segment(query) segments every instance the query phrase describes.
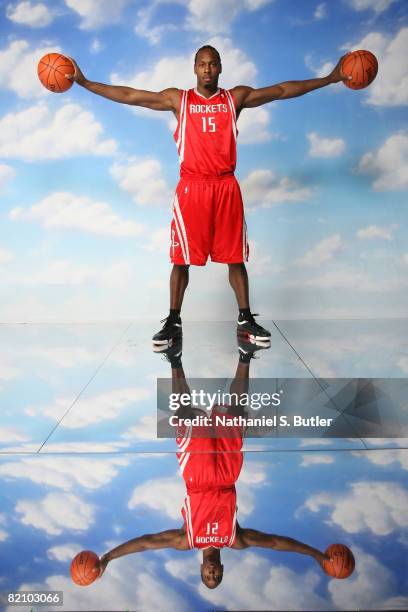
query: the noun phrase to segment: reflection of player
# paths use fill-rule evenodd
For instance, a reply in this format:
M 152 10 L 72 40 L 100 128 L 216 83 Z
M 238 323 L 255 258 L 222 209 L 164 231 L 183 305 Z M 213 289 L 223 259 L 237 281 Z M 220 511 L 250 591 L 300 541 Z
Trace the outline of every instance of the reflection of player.
M 254 529 L 242 528 L 236 518 L 236 498 L 235 483 L 241 471 L 243 457 L 241 452 L 243 431 L 241 427 L 214 428 L 214 422 L 195 428 L 183 425 L 182 419 L 200 415 L 203 411 L 187 406 L 181 406 L 176 413 L 179 418 L 179 426 L 177 430 L 178 458 L 180 467 L 186 486 L 186 497 L 182 512 L 184 523 L 182 527 L 153 534 L 146 534 L 125 542 L 101 557 L 101 575 L 110 561 L 127 554 L 165 548 L 172 548 L 177 550 L 202 549 L 202 563 L 200 569 L 202 581 L 209 588 L 216 588 L 222 580 L 224 567 L 221 563 L 221 548 L 226 547 L 239 550 L 252 546 L 295 552 L 311 556 L 321 565 L 328 557 L 318 550 L 291 538 L 261 532 Z M 212 418 L 217 414 L 226 414 L 226 421 L 245 412 L 239 401 L 239 396 L 248 391 L 249 363 L 258 348 L 254 347 L 253 351 L 240 352 L 240 357 L 235 376 L 230 388 L 231 395 L 235 394 L 239 402 L 227 407 L 216 406 L 212 412 Z M 166 352 L 172 367 L 172 393 L 190 393 L 181 362 L 181 352 L 174 346 Z
M 341 60 L 328 76 L 300 81 L 288 81 L 258 89 L 242 85 L 226 90 L 217 87 L 222 68 L 219 52 L 208 44 L 197 51 L 194 63 L 194 72 L 197 78 L 196 89 L 180 90 L 174 87 L 155 92 L 94 82 L 87 79 L 73 60 L 75 71 L 70 77 L 89 91 L 120 103 L 144 107 L 157 111 L 172 111 L 178 123 L 174 136 L 177 144 L 181 176 L 173 202 L 172 238 L 170 254 L 173 267 L 170 278 L 170 312 L 162 329 L 153 336 L 153 343 L 167 345 L 172 339 L 181 335 L 181 322 L 180 313 L 185 291 L 189 281 L 189 265 L 205 265 L 209 254 L 213 261 L 229 265 L 229 281 L 234 291 L 240 313 L 237 324 L 237 331 L 258 340 L 270 339 L 270 332 L 257 324 L 250 310 L 247 271 L 245 265 L 249 253 L 243 205 L 240 190 L 234 175 L 236 159 L 237 120 L 242 110 L 261 106 L 272 101 L 298 97 L 317 89 L 346 79 L 341 70 Z

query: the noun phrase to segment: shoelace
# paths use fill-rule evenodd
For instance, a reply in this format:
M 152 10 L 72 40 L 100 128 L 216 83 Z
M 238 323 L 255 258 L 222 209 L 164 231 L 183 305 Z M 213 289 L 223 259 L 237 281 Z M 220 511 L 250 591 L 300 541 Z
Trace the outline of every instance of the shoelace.
M 263 329 L 262 326 L 261 326 L 255 321 L 254 317 L 260 315 L 257 313 L 251 313 L 249 318 L 249 322 L 255 326 L 255 327 L 259 329 Z
M 170 320 L 170 315 L 164 318 L 165 319 L 160 320 L 161 323 L 165 322 L 165 326 L 164 324 L 163 329 L 173 324 L 175 322 Z

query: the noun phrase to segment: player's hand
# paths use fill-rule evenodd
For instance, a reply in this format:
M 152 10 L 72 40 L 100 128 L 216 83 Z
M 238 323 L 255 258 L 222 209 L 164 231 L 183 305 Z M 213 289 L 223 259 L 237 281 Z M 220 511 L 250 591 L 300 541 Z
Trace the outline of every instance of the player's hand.
M 76 82 L 81 85 L 82 84 L 86 81 L 86 79 L 84 75 L 74 59 L 68 56 L 67 55 L 68 59 L 73 63 L 75 70 L 74 74 L 65 74 L 65 77 L 70 80 Z
M 100 559 L 99 566 L 100 564 L 100 572 L 99 577 L 100 579 L 105 570 L 107 565 L 109 562 L 108 554 L 104 554 Z
M 342 56 L 339 60 L 337 64 L 330 74 L 329 76 L 331 83 L 336 83 L 342 81 L 351 80 L 353 76 L 346 76 L 342 71 L 341 66 L 344 58 L 351 53 L 349 52 Z
M 324 554 L 325 553 L 319 553 L 314 557 L 317 562 L 325 573 L 326 573 L 323 566 L 323 562 L 326 561 L 330 561 L 330 557 L 329 556 Z

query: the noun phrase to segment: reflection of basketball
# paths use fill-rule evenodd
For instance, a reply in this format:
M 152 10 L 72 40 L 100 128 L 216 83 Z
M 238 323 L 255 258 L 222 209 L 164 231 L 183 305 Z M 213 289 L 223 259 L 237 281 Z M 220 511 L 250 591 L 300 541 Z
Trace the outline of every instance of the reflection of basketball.
M 378 63 L 374 54 L 369 51 L 363 50 L 358 50 L 350 53 L 343 59 L 341 67 L 343 73 L 347 76 L 352 76 L 352 80 L 342 82 L 348 87 L 355 90 L 364 88 L 371 84 L 377 75 L 378 67 Z
M 355 566 L 355 560 L 352 551 L 346 546 L 342 544 L 331 544 L 324 553 L 331 558 L 328 560 L 323 560 L 323 568 L 326 573 L 331 576 L 340 579 L 348 578 L 354 570 Z
M 42 84 L 49 90 L 56 93 L 60 93 L 68 90 L 72 86 L 73 82 L 65 78 L 65 74 L 74 74 L 75 70 L 74 66 L 68 58 L 58 53 L 50 53 L 41 58 L 38 64 L 37 70 L 38 76 Z
M 97 555 L 92 551 L 86 550 L 77 554 L 71 562 L 70 571 L 72 579 L 77 585 L 84 586 L 90 585 L 93 582 L 98 578 L 100 572 L 99 559 Z

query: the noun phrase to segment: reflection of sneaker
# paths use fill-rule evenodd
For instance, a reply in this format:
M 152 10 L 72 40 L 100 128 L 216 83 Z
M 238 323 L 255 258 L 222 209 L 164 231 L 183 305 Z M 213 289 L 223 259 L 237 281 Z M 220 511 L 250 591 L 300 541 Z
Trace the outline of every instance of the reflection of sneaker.
M 180 315 L 177 320 L 171 320 L 170 315 L 166 318 L 161 320 L 160 322 L 165 322 L 161 330 L 154 335 L 152 339 L 154 344 L 159 345 L 169 346 L 173 340 L 177 339 L 182 337 L 182 324 Z
M 256 341 L 269 341 L 271 336 L 270 332 L 258 324 L 256 322 L 254 318 L 258 314 L 253 314 L 251 313 L 249 317 L 245 317 L 240 314 L 237 323 L 237 334 L 247 339 Z
M 255 353 L 260 350 L 268 349 L 272 346 L 270 340 L 265 341 L 261 341 L 247 340 L 242 338 L 238 338 L 238 344 L 239 358 L 240 362 L 248 363 L 252 358 L 256 358 Z
M 177 340 L 170 340 L 170 345 L 166 346 L 161 345 L 153 347 L 154 352 L 158 354 L 163 355 L 164 359 L 170 363 L 172 367 L 181 367 L 182 347 L 182 340 L 181 338 Z

